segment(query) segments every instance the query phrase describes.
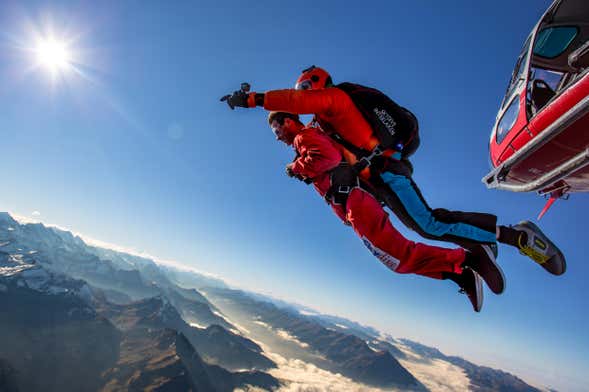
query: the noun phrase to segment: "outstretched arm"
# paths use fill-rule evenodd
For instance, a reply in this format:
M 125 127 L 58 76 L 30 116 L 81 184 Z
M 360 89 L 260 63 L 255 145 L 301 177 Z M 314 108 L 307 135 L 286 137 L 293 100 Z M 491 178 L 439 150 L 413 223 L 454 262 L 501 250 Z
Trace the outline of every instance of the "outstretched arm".
M 344 92 L 336 88 L 327 88 L 318 90 L 297 90 L 291 89 L 267 91 L 264 95 L 264 101 L 263 105 L 265 109 L 276 111 L 284 111 L 297 114 L 323 114 L 339 112 L 348 101 L 347 96 Z
M 227 102 L 231 109 L 238 107 L 250 108 L 258 106 L 263 106 L 266 110 L 281 111 L 298 114 L 330 114 L 345 111 L 349 102 L 348 96 L 343 91 L 336 88 L 328 88 L 319 90 L 297 90 L 293 89 L 273 90 L 264 93 L 246 92 L 242 90 L 236 91 L 232 94 L 222 97 L 221 100 Z

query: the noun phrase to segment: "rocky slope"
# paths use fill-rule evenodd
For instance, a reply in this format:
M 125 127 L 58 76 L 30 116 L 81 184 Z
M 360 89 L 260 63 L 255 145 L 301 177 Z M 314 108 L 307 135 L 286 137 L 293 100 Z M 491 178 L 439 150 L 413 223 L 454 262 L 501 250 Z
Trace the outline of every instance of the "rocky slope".
M 260 322 L 270 326 L 276 330 L 286 331 L 289 335 L 331 361 L 335 365 L 335 369 L 344 375 L 360 382 L 377 387 L 388 388 L 393 388 L 397 387 L 418 389 L 422 387 L 416 379 L 387 351 L 376 351 L 370 348 L 365 341 L 353 335 L 326 328 L 308 317 L 299 314 L 289 309 L 282 309 L 269 302 L 263 302 L 240 291 L 216 288 L 209 288 L 206 294 L 214 300 L 229 299 L 235 303 L 245 312 L 249 313 Z
M 112 366 L 118 356 L 121 334 L 113 324 L 96 313 L 84 299 L 88 297 L 90 292 L 85 283 L 49 273 L 38 266 L 32 265 L 18 272 L 14 267 L 9 273 L 6 266 L 0 279 L 0 357 L 15 370 L 14 377 L 20 391 L 61 391 L 65 390 L 94 391 L 102 384 L 101 373 Z
M 102 260 L 82 241 L 68 233 L 38 225 L 21 225 L 6 214 L 0 214 L 0 338 L 0 390 L 40 391 L 153 390 L 229 391 L 249 385 L 272 391 L 279 385 L 277 380 L 259 370 L 275 366 L 254 342 L 228 331 L 224 327 L 232 328 L 197 290 L 179 287 L 157 270 L 157 266 L 150 259 L 127 264 L 135 269 L 124 269 L 121 261 Z M 192 328 L 182 316 L 189 320 L 207 325 L 217 321 L 224 326 L 214 324 L 206 328 Z M 148 293 L 157 295 L 136 301 L 132 299 Z M 194 343 L 200 345 L 207 362 L 203 360 Z M 218 365 L 249 371 L 232 372 Z M 117 297 L 117 304 L 110 300 Z

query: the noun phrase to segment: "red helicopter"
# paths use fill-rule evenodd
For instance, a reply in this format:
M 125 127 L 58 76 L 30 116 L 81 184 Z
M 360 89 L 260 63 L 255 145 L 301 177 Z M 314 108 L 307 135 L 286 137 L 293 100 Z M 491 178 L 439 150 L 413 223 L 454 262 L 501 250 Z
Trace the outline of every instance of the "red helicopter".
M 564 197 L 573 192 L 589 192 L 589 0 L 556 0 L 549 7 L 528 37 L 518 58 L 491 134 L 489 148 L 492 171 L 482 179 L 488 188 L 520 192 L 536 192 L 550 197 L 538 218 L 539 220 L 556 199 Z

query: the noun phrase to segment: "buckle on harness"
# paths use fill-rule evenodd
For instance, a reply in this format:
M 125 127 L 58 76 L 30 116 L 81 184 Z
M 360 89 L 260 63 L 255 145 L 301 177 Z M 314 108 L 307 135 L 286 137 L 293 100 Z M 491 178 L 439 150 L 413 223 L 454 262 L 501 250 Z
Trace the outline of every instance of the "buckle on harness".
M 350 186 L 346 185 L 342 185 L 338 187 L 337 192 L 343 194 L 349 194 L 352 188 Z
M 359 159 L 353 167 L 356 172 L 358 173 L 365 169 L 365 168 L 370 166 L 372 162 L 372 159 L 383 154 L 384 150 L 381 149 L 380 145 L 377 145 L 371 152 L 370 154 Z
M 325 194 L 325 198 L 328 203 L 336 205 L 344 205 L 345 207 L 349 195 L 353 189 L 359 187 L 359 179 L 353 167 L 346 163 L 340 163 L 340 165 L 333 169 L 330 174 L 330 187 Z
M 379 145 L 374 148 L 369 156 L 365 157 L 369 162 L 375 157 L 381 155 L 385 151 L 381 149 L 380 145 Z

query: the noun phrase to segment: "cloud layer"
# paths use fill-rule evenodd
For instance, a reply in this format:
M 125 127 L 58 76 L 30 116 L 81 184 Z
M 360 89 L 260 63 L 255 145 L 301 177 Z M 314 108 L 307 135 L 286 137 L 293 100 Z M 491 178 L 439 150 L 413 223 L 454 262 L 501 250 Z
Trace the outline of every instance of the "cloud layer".
M 296 359 L 287 359 L 277 354 L 271 353 L 264 353 L 277 364 L 278 368 L 268 371 L 271 375 L 282 381 L 285 385 L 278 390 L 280 392 L 369 392 L 386 391 L 382 389 L 372 388 L 354 381 L 338 373 L 333 373 L 322 369 L 312 364 Z M 388 389 L 387 391 L 397 391 Z
M 406 346 L 401 344 L 395 345 L 407 355 L 406 359 L 399 359 L 399 361 L 406 369 L 432 392 L 463 391 L 469 390 L 470 381 L 463 369 L 448 362 L 438 359 L 431 360 L 423 357 L 415 353 Z

